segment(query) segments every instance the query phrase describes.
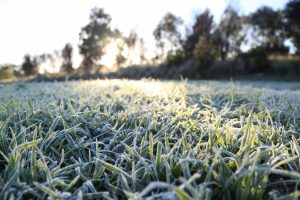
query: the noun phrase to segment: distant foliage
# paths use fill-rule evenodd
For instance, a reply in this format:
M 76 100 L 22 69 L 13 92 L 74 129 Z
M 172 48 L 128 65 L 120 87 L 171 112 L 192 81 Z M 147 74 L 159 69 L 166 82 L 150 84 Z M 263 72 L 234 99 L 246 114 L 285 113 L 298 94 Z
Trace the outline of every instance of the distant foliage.
M 257 47 L 250 50 L 249 52 L 243 53 L 241 55 L 242 60 L 244 61 L 245 67 L 248 73 L 266 73 L 271 71 L 272 64 L 271 63 L 268 59 L 267 52 L 265 48 L 261 47 Z
M 284 14 L 287 21 L 286 28 L 287 33 L 288 35 L 292 40 L 292 41 L 296 48 L 296 52 L 299 56 L 300 54 L 300 0 L 291 0 L 286 6 L 286 7 L 284 10 Z
M 207 36 L 208 37 L 201 37 L 196 46 L 195 47 L 194 53 L 194 57 L 200 61 L 200 72 L 201 74 L 205 73 L 217 57 L 218 53 L 217 49 L 214 43 L 213 42 L 212 38 Z
M 166 58 L 166 64 L 171 67 L 180 65 L 181 64 L 186 60 L 186 56 L 184 51 L 181 49 L 179 49 L 175 51 L 169 51 Z
M 147 63 L 146 52 L 147 50 L 145 46 L 145 42 L 143 38 L 139 38 L 139 52 L 140 64 L 143 65 Z
M 300 0 L 289 0 L 283 9 L 276 9 L 266 6 L 260 7 L 252 13 L 245 15 L 238 12 L 238 1 L 235 7 L 229 6 L 225 9 L 217 23 L 214 19 L 214 15 L 208 9 L 200 12 L 196 15 L 191 25 L 185 25 L 183 20 L 175 14 L 168 12 L 159 20 L 153 32 L 156 45 L 156 49 L 148 54 L 145 42 L 139 35 L 138 30 L 133 28 L 127 36 L 111 26 L 112 17 L 101 8 L 93 8 L 90 13 L 89 21 L 81 30 L 79 36 L 79 52 L 83 58 L 80 66 L 73 66 L 72 58 L 73 48 L 70 44 L 66 44 L 63 50 L 58 53 L 35 56 L 26 55 L 20 71 L 27 76 L 37 75 L 40 67 L 40 73 L 55 71 L 60 68 L 63 76 L 72 74 L 77 77 L 103 77 L 108 76 L 106 72 L 115 71 L 103 69 L 102 59 L 108 52 L 109 47 L 117 47 L 116 55 L 112 55 L 112 68 L 119 69 L 130 66 L 144 66 L 145 70 L 139 69 L 135 77 L 141 77 L 141 75 L 168 78 L 178 77 L 178 74 L 192 74 L 191 77 L 208 77 L 228 75 L 260 73 L 269 75 L 283 72 L 288 75 L 299 76 L 299 59 L 289 62 L 289 56 L 300 56 Z M 190 63 L 195 63 L 195 69 L 191 70 Z M 130 77 L 135 78 L 132 74 L 133 68 L 125 71 L 130 71 Z M 156 69 L 148 70 L 151 66 Z M 273 69 L 274 62 L 277 68 Z M 196 69 L 198 74 L 194 75 Z M 152 54 L 152 58 L 148 57 Z M 160 70 L 162 74 L 158 74 Z
M 250 15 L 250 22 L 253 26 L 253 27 L 256 32 L 256 33 L 253 38 L 257 41 L 258 45 L 258 46 L 262 46 L 267 52 L 268 53 L 288 53 L 289 49 L 290 48 L 286 47 L 284 43 L 286 39 L 285 35 L 283 15 L 281 11 L 276 11 L 269 7 L 264 7 L 260 8 L 255 12 Z
M 14 79 L 15 77 L 14 70 L 14 66 L 10 64 L 8 64 L 0 66 L 0 80 Z
M 125 42 L 129 49 L 131 49 L 135 47 L 137 43 L 138 39 L 138 35 L 136 31 L 137 30 L 132 29 L 134 30 L 131 30 L 128 37 L 125 37 Z
M 190 56 L 192 56 L 194 52 L 196 46 L 199 42 L 201 38 L 202 37 L 206 38 L 211 35 L 214 26 L 213 15 L 209 12 L 211 11 L 207 10 L 197 16 L 196 15 L 196 19 L 194 25 L 193 25 L 191 33 L 188 34 L 185 42 L 184 43 L 184 51 L 185 49 L 187 55 Z
M 213 42 L 215 43 L 217 47 L 222 61 L 226 60 L 228 56 L 228 54 L 237 55 L 240 51 L 241 45 L 244 40 L 245 40 L 245 34 L 241 32 L 242 28 L 242 20 L 241 18 L 238 14 L 236 10 L 229 6 L 225 10 L 221 18 L 221 21 L 219 25 L 215 31 L 214 30 L 213 36 L 215 41 Z
M 145 55 L 146 51 L 145 44 L 143 38 L 140 37 L 135 29 L 132 29 L 129 34 L 128 36 L 125 36 L 121 33 L 118 34 L 115 39 L 113 43 L 117 46 L 117 54 L 115 60 L 115 64 L 116 64 L 118 68 L 125 65 L 130 66 L 134 65 L 138 63 L 141 65 L 145 64 L 146 59 Z
M 63 49 L 62 52 L 63 64 L 62 62 L 61 71 L 62 71 L 68 74 L 72 72 L 74 70 L 73 65 L 72 58 L 73 48 L 71 44 L 67 43 Z
M 38 59 L 36 57 L 32 57 L 28 54 L 24 56 L 24 60 L 22 66 L 21 65 L 22 70 L 26 76 L 28 76 L 37 75 L 38 73 L 38 65 L 39 67 Z
M 139 39 L 139 37 L 136 31 L 137 30 L 132 29 L 129 34 L 128 36 L 123 38 L 124 42 L 124 44 L 121 48 L 119 45 L 119 52 L 116 59 L 118 65 L 125 63 L 127 60 L 129 65 L 132 65 L 134 61 L 133 60 L 135 52 L 136 47 Z M 122 53 L 123 51 L 126 46 L 127 48 L 127 53 L 126 58 Z
M 124 48 L 124 44 L 122 43 L 120 44 L 118 44 L 117 49 L 118 47 L 118 52 L 115 59 L 116 63 L 118 68 L 120 68 L 122 64 L 124 64 L 127 60 L 125 56 L 123 54 Z
M 162 19 L 157 26 L 153 33 L 154 37 L 156 41 L 156 45 L 160 50 L 161 51 L 160 55 L 159 55 L 161 59 L 165 57 L 168 51 L 174 52 L 175 53 L 181 46 L 182 45 L 181 34 L 179 30 L 179 26 L 183 24 L 183 22 L 181 18 L 176 16 L 175 15 L 171 13 L 167 13 Z
M 114 37 L 117 33 L 117 31 L 113 31 L 110 26 L 111 18 L 109 14 L 105 13 L 102 8 L 95 8 L 91 10 L 90 18 L 90 22 L 86 26 L 82 28 L 80 35 L 80 43 L 79 47 L 80 53 L 83 57 L 83 60 L 81 66 L 86 69 L 87 72 L 92 72 L 93 66 L 97 65 L 99 61 L 105 53 L 104 47 L 109 43 L 109 38 Z
M 177 66 L 189 59 L 199 61 L 198 67 L 200 76 L 217 76 L 250 73 L 276 73 L 272 66 L 272 58 L 280 56 L 288 57 L 290 49 L 286 44 L 287 39 L 290 39 L 297 49 L 297 54 L 300 47 L 300 27 L 299 20 L 300 0 L 293 0 L 289 2 L 284 10 L 275 10 L 270 7 L 265 6 L 260 8 L 251 14 L 242 16 L 233 7 L 229 6 L 224 11 L 218 24 L 214 23 L 214 16 L 207 10 L 197 15 L 191 28 L 187 27 L 187 31 L 184 38 L 180 37 L 180 43 L 182 46 L 182 51 L 164 52 L 166 44 L 164 40 L 167 30 L 173 30 L 169 33 L 176 33 L 176 27 L 174 22 L 176 18 L 174 15 L 169 13 L 164 16 L 154 31 L 154 36 L 156 40 L 158 49 L 161 49 L 161 53 L 168 55 L 162 60 L 163 66 L 169 66 L 170 70 L 173 66 Z M 248 46 L 251 48 L 247 51 L 243 51 L 243 46 Z M 156 61 L 163 57 L 158 54 Z M 289 70 L 296 71 L 292 65 Z M 232 64 L 234 65 L 238 64 L 241 66 L 228 66 Z M 219 72 L 215 73 L 217 69 Z

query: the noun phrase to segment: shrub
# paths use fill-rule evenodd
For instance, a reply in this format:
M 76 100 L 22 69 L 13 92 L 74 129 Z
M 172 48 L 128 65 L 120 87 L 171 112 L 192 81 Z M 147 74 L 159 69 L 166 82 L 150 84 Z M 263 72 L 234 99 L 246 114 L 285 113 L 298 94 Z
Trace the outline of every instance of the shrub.
M 187 60 L 179 66 L 178 71 L 178 76 L 177 78 L 181 76 L 185 78 L 196 79 L 196 78 L 200 78 L 199 69 L 198 71 L 199 67 L 200 64 L 198 60 L 192 59 L 188 59 L 190 60 Z
M 181 64 L 186 60 L 186 56 L 184 51 L 182 50 L 178 50 L 174 51 L 169 51 L 167 55 L 166 62 L 167 66 L 170 67 L 177 66 Z
M 13 79 L 15 78 L 13 66 L 11 65 L 5 65 L 1 67 L 0 65 L 0 80 Z
M 236 75 L 240 75 L 245 73 L 244 70 L 243 62 L 241 62 L 238 58 L 237 60 L 227 61 L 215 61 L 210 68 L 207 75 L 212 78 L 218 78 L 231 77 Z
M 264 47 L 256 47 L 245 53 L 242 53 L 240 56 L 243 61 L 244 61 L 245 67 L 247 72 L 252 73 L 263 73 L 270 72 L 272 67 L 272 65 L 268 58 L 266 50 Z
M 281 75 L 281 76 L 284 75 L 293 76 L 298 75 L 300 74 L 300 70 L 299 63 L 298 61 L 288 60 L 276 60 L 272 61 L 272 66 L 274 74 Z

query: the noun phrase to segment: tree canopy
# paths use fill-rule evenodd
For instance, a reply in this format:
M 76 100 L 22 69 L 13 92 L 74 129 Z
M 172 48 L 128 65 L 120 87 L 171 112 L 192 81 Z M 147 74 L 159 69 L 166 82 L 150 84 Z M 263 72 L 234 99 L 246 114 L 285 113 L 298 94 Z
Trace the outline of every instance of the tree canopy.
M 93 66 L 97 65 L 99 61 L 105 53 L 105 47 L 109 42 L 109 38 L 115 37 L 119 32 L 112 30 L 110 25 L 111 19 L 110 15 L 104 12 L 103 8 L 95 8 L 91 10 L 90 18 L 90 22 L 84 27 L 82 29 L 80 33 L 80 42 L 79 49 L 80 53 L 83 57 L 83 60 L 81 66 L 85 68 L 89 72 L 92 70 Z
M 257 39 L 257 40 L 259 44 L 260 45 L 266 49 L 264 50 L 270 53 L 279 53 L 283 52 L 284 53 L 288 52 L 289 49 L 284 45 L 285 37 L 284 25 L 283 16 L 282 12 L 274 10 L 270 7 L 265 6 L 260 8 L 255 12 L 250 15 L 250 22 L 253 26 L 254 30 L 256 31 L 256 35 L 253 37 Z
M 196 46 L 200 40 L 201 37 L 208 37 L 210 36 L 214 26 L 214 18 L 212 14 L 211 14 L 209 10 L 205 10 L 204 12 L 196 16 L 195 22 L 193 26 L 192 25 L 192 30 L 190 34 L 188 34 L 188 35 L 185 42 L 184 47 L 185 50 L 188 55 L 192 55 Z
M 221 21 L 217 29 L 214 34 L 215 34 L 215 43 L 217 43 L 218 49 L 220 53 L 221 59 L 224 60 L 226 59 L 229 53 L 234 53 L 238 54 L 240 51 L 241 43 L 243 42 L 244 38 L 245 37 L 243 33 L 241 33 L 242 25 L 241 18 L 238 14 L 236 10 L 235 10 L 230 6 L 228 7 L 227 7 L 223 14 L 221 18 Z
M 300 55 L 300 0 L 293 0 L 288 2 L 284 10 L 284 14 L 287 22 L 286 24 L 286 28 L 288 35 L 292 40 L 292 41 L 296 48 L 296 53 Z
M 175 15 L 171 13 L 167 13 L 162 19 L 157 26 L 154 31 L 153 34 L 156 41 L 156 46 L 161 49 L 161 57 L 164 57 L 168 50 L 169 51 L 176 51 L 177 49 L 181 47 L 181 34 L 179 30 L 179 26 L 183 24 L 183 22 L 181 18 L 176 16 Z
M 33 57 L 32 57 L 28 54 L 24 56 L 24 60 L 21 67 L 22 69 L 22 70 L 26 76 L 29 76 L 38 74 L 38 63 L 37 58 Z

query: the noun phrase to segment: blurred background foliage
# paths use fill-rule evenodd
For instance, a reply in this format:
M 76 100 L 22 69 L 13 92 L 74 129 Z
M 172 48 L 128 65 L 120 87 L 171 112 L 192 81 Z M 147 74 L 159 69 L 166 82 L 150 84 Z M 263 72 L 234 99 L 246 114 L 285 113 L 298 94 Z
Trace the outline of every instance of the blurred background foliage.
M 51 54 L 34 55 L 26 54 L 22 65 L 18 67 L 7 65 L 1 67 L 0 79 L 35 77 L 39 79 L 55 79 L 59 80 L 85 78 L 132 78 L 136 79 L 146 77 L 173 79 L 184 77 L 193 79 L 204 78 L 239 78 L 276 77 L 294 80 L 300 80 L 300 13 L 300 0 L 290 0 L 283 9 L 276 10 L 266 6 L 259 8 L 254 12 L 247 15 L 240 15 L 238 11 L 229 5 L 223 13 L 219 22 L 215 22 L 214 17 L 208 9 L 200 12 L 194 17 L 193 24 L 189 26 L 178 16 L 172 13 L 166 13 L 158 23 L 153 33 L 156 44 L 156 55 L 152 58 L 147 58 L 143 40 L 134 29 L 127 36 L 111 26 L 112 17 L 101 8 L 92 8 L 88 22 L 81 30 L 79 34 L 79 43 L 78 48 L 83 62 L 78 66 L 73 65 L 73 54 L 75 47 L 68 43 L 61 50 Z M 111 43 L 117 47 L 114 63 L 108 68 L 101 63 L 101 59 L 105 56 L 107 48 Z M 46 63 L 51 66 L 60 68 L 59 73 L 52 74 L 48 72 L 41 73 L 39 68 Z M 138 60 L 137 64 L 134 59 Z

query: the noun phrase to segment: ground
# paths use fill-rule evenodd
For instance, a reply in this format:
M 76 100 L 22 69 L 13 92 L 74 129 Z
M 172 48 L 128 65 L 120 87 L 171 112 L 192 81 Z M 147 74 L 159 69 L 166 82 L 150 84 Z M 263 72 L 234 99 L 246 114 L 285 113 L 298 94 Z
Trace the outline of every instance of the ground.
M 298 199 L 300 194 L 300 83 L 258 82 L 176 81 L 165 81 L 145 80 L 139 81 L 117 80 L 96 80 L 94 81 L 83 81 L 48 83 L 18 83 L 0 86 L 0 197 L 6 199 L 163 199 Z

